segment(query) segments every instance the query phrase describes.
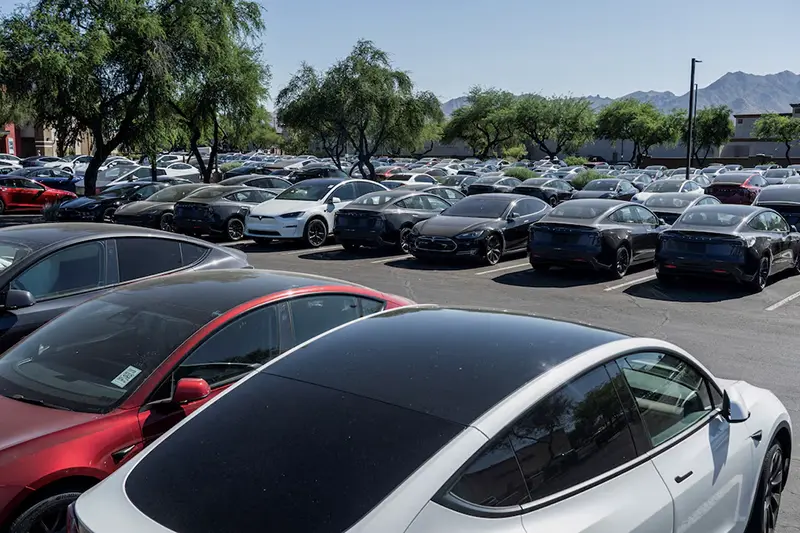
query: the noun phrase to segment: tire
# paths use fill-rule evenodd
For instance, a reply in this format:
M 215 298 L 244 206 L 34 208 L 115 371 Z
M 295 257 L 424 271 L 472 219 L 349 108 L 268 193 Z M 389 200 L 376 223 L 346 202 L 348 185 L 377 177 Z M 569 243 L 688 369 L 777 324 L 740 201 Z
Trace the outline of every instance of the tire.
M 0 202 L 0 215 L 4 214 L 5 213 L 6 207 L 3 201 L 1 199 Z
M 785 485 L 786 465 L 783 448 L 777 442 L 773 442 L 766 454 L 762 466 L 758 486 L 751 510 L 745 533 L 774 533 L 780 507 L 782 491 Z
M 484 254 L 484 262 L 490 266 L 498 264 L 503 254 L 502 242 L 496 234 L 491 234 L 486 238 Z
M 174 214 L 170 212 L 162 214 L 159 220 L 159 227 L 162 231 L 171 232 L 175 233 L 174 220 Z
M 264 246 L 271 244 L 272 240 L 272 239 L 257 237 L 253 237 L 252 239 L 256 244 Z
M 359 244 L 351 243 L 342 243 L 342 245 L 343 249 L 349 252 L 357 252 L 360 248 L 361 247 Z
M 555 196 L 551 196 L 548 200 L 548 204 L 552 207 L 556 207 L 558 204 L 558 198 Z
M 611 274 L 613 279 L 622 279 L 626 274 L 630 266 L 631 260 L 631 254 L 629 249 L 626 245 L 622 245 L 617 248 L 614 263 L 611 269 Z
M 23 512 L 11 525 L 7 533 L 29 533 L 37 531 L 66 531 L 66 515 L 68 506 L 76 500 L 81 494 L 80 492 L 64 492 L 47 498 L 35 504 Z
M 228 220 L 226 226 L 226 230 L 225 234 L 229 241 L 235 242 L 241 240 L 244 236 L 244 230 L 245 228 L 244 221 L 237 217 L 233 217 Z
M 411 234 L 411 227 L 405 227 L 400 229 L 398 241 L 398 248 L 401 253 L 408 254 L 409 252 L 409 244 L 408 239 Z
M 766 286 L 769 276 L 771 268 L 769 255 L 766 255 L 761 258 L 755 275 L 753 279 L 747 283 L 748 289 L 753 292 L 762 292 Z
M 328 229 L 326 223 L 321 218 L 313 218 L 307 222 L 303 235 L 304 240 L 311 248 L 318 248 L 324 244 L 328 236 Z
M 108 223 L 113 223 L 113 216 L 117 208 L 111 207 L 110 208 L 106 208 L 103 212 L 101 216 L 101 222 Z

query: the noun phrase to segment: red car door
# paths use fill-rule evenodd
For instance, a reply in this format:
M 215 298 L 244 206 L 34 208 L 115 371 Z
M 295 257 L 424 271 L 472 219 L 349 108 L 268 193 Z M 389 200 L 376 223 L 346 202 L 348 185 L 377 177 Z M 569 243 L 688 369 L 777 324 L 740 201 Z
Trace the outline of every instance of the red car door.
M 53 199 L 50 195 L 46 194 L 47 188 L 41 184 L 31 180 L 23 180 L 23 195 L 26 209 L 37 210 L 41 209 L 48 201 L 52 203 Z
M 8 210 L 19 209 L 24 208 L 26 200 L 26 192 L 23 185 L 23 178 L 14 178 L 16 179 L 6 180 L 2 183 L 6 192 L 5 196 L 7 200 L 5 208 Z

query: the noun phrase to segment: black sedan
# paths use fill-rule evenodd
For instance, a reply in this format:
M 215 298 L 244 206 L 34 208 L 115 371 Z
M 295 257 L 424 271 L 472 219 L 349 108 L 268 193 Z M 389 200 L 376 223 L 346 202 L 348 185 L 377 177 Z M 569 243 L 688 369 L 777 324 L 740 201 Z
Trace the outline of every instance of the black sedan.
M 486 176 L 479 178 L 467 187 L 466 195 L 472 195 L 490 193 L 508 193 L 512 192 L 514 188 L 518 186 L 522 183 L 519 179 L 500 175 L 498 176 Z
M 254 164 L 246 164 L 225 172 L 224 177 L 227 179 L 240 176 L 255 174 L 268 175 L 281 168 L 277 163 L 256 163 Z
M 531 265 L 536 270 L 546 270 L 553 266 L 570 267 L 589 267 L 599 271 L 607 271 L 616 279 L 623 278 L 630 266 L 653 261 L 658 235 L 668 226 L 646 207 L 628 202 L 592 199 L 566 201 L 554 209 L 531 228 L 528 250 Z
M 174 231 L 173 224 L 175 203 L 198 190 L 210 186 L 206 184 L 189 183 L 168 187 L 155 193 L 146 200 L 133 202 L 119 207 L 113 214 L 114 223 L 155 228 L 170 232 Z
M 425 183 L 409 183 L 402 186 L 403 189 L 413 190 L 433 194 L 445 200 L 451 204 L 463 199 L 465 195 L 459 188 L 441 185 L 432 185 Z M 385 184 L 385 182 L 380 183 Z
M 752 291 L 759 292 L 765 288 L 769 276 L 787 270 L 800 271 L 800 233 L 774 210 L 758 206 L 722 204 L 709 206 L 700 206 L 689 209 L 677 220 L 670 230 L 663 232 L 660 236 L 656 253 L 656 270 L 659 281 L 666 284 L 675 281 L 676 277 L 684 275 L 706 276 L 732 279 L 744 284 Z
M 241 240 L 244 234 L 244 221 L 251 208 L 277 196 L 267 190 L 251 187 L 232 187 L 216 185 L 204 188 L 176 203 L 174 210 L 173 226 L 176 232 L 197 235 L 221 235 L 232 241 Z
M 217 184 L 227 186 L 244 186 L 262 188 L 278 194 L 283 190 L 293 186 L 289 180 L 275 176 L 266 176 L 254 174 L 248 174 L 246 175 L 227 178 Z
M 409 237 L 409 253 L 422 260 L 438 258 L 455 257 L 480 259 L 491 265 L 497 264 L 503 255 L 525 249 L 529 227 L 551 210 L 550 206 L 538 199 L 520 195 L 502 193 L 498 194 L 483 194 L 465 198 L 436 216 L 414 226 Z
M 757 197 L 753 205 L 770 208 L 776 211 L 786 220 L 788 224 L 800 227 L 800 185 L 788 184 L 790 185 L 777 185 L 764 188 Z
M 603 178 L 588 182 L 581 191 L 576 191 L 572 196 L 573 199 L 602 199 L 623 200 L 628 201 L 640 191 L 627 179 L 616 178 L 612 179 Z
M 656 179 L 650 175 L 645 173 L 639 174 L 633 174 L 627 173 L 619 176 L 619 177 L 628 181 L 641 192 Z
M 7 289 L 0 295 L 0 353 L 43 324 L 76 305 L 126 283 L 162 274 L 188 270 L 204 270 L 226 268 L 250 268 L 245 254 L 237 250 L 216 246 L 200 240 L 154 230 L 104 224 L 81 223 L 77 224 L 39 224 L 10 227 L 0 231 L 0 285 Z
M 169 184 L 146 182 L 131 182 L 113 186 L 106 189 L 98 195 L 89 197 L 82 197 L 61 203 L 57 212 L 57 221 L 79 221 L 112 222 L 115 211 L 121 206 L 131 202 L 145 200 L 157 192 L 169 186 Z
M 455 187 L 460 189 L 463 194 L 467 195 L 468 187 L 479 179 L 480 175 L 474 175 L 458 174 L 453 176 L 449 176 L 442 181 L 440 185 L 451 187 Z
M 556 206 L 563 201 L 570 199 L 574 193 L 574 189 L 572 185 L 564 180 L 547 178 L 532 178 L 525 181 L 511 191 L 515 194 L 519 194 L 538 198 L 546 202 L 552 206 Z
M 698 195 L 675 192 L 673 193 L 664 193 L 654 194 L 644 201 L 643 205 L 649 209 L 668 224 L 672 224 L 689 208 L 700 205 L 716 205 L 722 203 L 716 198 L 709 195 Z M 660 182 L 664 184 L 667 180 Z
M 436 195 L 400 189 L 376 192 L 362 196 L 337 212 L 334 225 L 334 237 L 347 250 L 355 250 L 362 246 L 374 247 L 389 246 L 397 247 L 404 253 L 408 253 L 408 238 L 414 225 L 435 216 L 452 205 Z
M 59 168 L 51 167 L 38 167 L 34 166 L 20 169 L 12 170 L 8 174 L 32 179 L 49 187 L 76 193 L 76 181 L 80 181 L 75 176 Z

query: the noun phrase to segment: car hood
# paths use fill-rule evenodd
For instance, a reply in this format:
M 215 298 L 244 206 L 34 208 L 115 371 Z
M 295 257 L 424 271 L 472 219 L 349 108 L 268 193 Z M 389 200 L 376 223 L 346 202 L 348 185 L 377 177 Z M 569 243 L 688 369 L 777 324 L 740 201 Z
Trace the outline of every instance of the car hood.
M 491 226 L 495 219 L 487 219 L 467 217 L 444 216 L 438 215 L 416 225 L 422 235 L 450 237 L 466 232 Z
M 137 201 L 121 206 L 116 212 L 116 214 L 135 215 L 142 214 L 146 212 L 155 212 L 167 209 L 173 205 L 172 203 L 168 202 Z
M 252 209 L 251 212 L 253 215 L 268 216 L 273 216 L 300 211 L 307 211 L 315 208 L 319 208 L 322 204 L 319 202 L 309 201 L 287 200 L 271 199 L 260 204 Z
M 610 191 L 604 191 L 584 190 L 574 192 L 572 199 L 589 198 L 615 198 L 617 193 Z
M 643 203 L 644 201 L 648 199 L 656 193 L 652 193 L 640 192 L 635 195 L 632 199 L 632 201 Z
M 3 429 L 0 433 L 0 451 L 4 450 L 31 440 L 94 420 L 101 415 L 86 413 L 80 413 L 39 406 L 25 403 L 5 397 L 0 396 L 0 425 Z M 0 458 L 0 469 L 3 463 Z
M 59 205 L 63 208 L 72 209 L 78 209 L 92 207 L 102 202 L 102 200 L 108 199 L 108 197 L 97 196 L 99 197 L 81 197 L 64 202 Z

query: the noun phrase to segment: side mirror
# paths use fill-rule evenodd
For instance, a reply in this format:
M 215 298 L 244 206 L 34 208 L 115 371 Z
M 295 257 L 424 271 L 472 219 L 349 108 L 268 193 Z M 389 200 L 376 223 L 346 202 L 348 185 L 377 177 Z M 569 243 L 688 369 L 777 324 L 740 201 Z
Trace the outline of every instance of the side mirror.
M 666 225 L 667 223 L 663 218 L 659 218 L 658 221 L 659 225 Z
M 736 389 L 732 389 L 729 391 L 727 390 L 723 392 L 723 400 L 720 414 L 730 423 L 737 423 L 745 421 L 749 418 L 750 414 L 749 410 L 741 394 Z
M 329 203 L 333 204 L 342 202 L 342 200 L 340 198 L 336 197 L 331 197 Z
M 8 310 L 26 308 L 35 305 L 36 301 L 31 292 L 25 290 L 11 289 L 7 292 L 4 308 Z
M 172 399 L 173 403 L 183 404 L 203 399 L 210 395 L 211 390 L 209 385 L 203 378 L 181 378 L 177 384 Z
M 790 227 L 790 231 L 792 232 L 796 232 L 798 231 L 796 226 L 795 225 L 791 225 Z

